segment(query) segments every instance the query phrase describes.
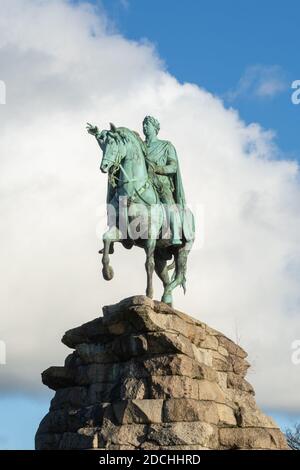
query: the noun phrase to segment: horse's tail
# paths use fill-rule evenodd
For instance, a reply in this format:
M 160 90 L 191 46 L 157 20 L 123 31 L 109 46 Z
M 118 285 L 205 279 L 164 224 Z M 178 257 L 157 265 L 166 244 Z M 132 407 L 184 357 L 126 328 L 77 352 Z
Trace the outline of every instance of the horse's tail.
M 171 264 L 166 267 L 168 268 L 166 269 L 171 270 L 175 268 L 175 259 L 174 259 Z
M 186 277 L 184 272 L 183 277 L 183 279 L 181 285 L 181 287 L 183 288 L 184 296 L 186 293 Z
M 183 288 L 184 294 L 186 294 L 186 268 L 187 254 L 183 251 L 178 250 L 174 255 L 174 259 L 172 263 L 168 266 L 168 270 L 171 269 L 175 268 L 173 273 L 172 276 L 172 281 L 174 281 L 177 277 L 177 276 L 181 275 L 182 277 L 181 281 L 179 285 Z M 178 257 L 180 256 L 181 258 L 180 263 Z

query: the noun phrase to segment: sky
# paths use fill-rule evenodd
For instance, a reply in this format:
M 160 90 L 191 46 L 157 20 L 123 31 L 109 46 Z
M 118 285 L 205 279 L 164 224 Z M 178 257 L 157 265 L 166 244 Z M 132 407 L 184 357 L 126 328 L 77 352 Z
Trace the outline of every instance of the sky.
M 300 145 L 298 136 L 299 118 L 299 108 L 291 103 L 291 83 L 299 77 L 299 60 L 297 60 L 297 49 L 299 25 L 299 2 L 292 0 L 287 1 L 255 0 L 249 2 L 234 0 L 188 0 L 184 2 L 169 0 L 153 0 L 149 2 L 141 0 L 122 1 L 118 0 L 103 0 L 102 4 L 110 14 L 117 28 L 129 39 L 150 41 L 155 45 L 168 70 L 182 83 L 187 82 L 195 83 L 223 98 L 227 106 L 238 108 L 241 118 L 248 122 L 258 122 L 266 128 L 273 129 L 276 133 L 281 150 L 293 158 L 300 158 Z M 255 91 L 262 79 L 274 85 L 259 96 Z M 248 81 L 248 86 L 240 87 L 241 80 Z M 231 93 L 237 92 L 241 88 L 234 98 Z
M 104 227 L 103 205 L 107 181 L 99 171 L 100 150 L 84 128 L 87 121 L 106 129 L 110 121 L 140 131 L 143 117 L 151 113 L 161 120 L 161 137 L 172 141 L 178 151 L 187 198 L 196 215 L 197 243 L 190 257 L 187 295 L 178 291 L 175 296 L 175 306 L 235 339 L 248 351 L 252 366 L 248 379 L 255 387 L 258 404 L 284 427 L 300 421 L 300 367 L 292 359 L 294 341 L 300 338 L 299 309 L 300 253 L 299 169 L 300 147 L 297 137 L 300 108 L 291 102 L 291 83 L 300 78 L 296 57 L 297 29 L 300 6 L 294 1 L 263 2 L 211 1 L 104 0 L 99 2 L 56 0 L 4 0 L 0 15 L 0 79 L 6 84 L 6 104 L 0 104 L 0 185 L 1 243 L 0 250 L 1 340 L 6 346 L 6 364 L 0 365 L 0 447 L 12 449 L 32 448 L 35 430 L 48 408 L 52 393 L 41 384 L 40 373 L 49 366 L 62 364 L 69 351 L 59 341 L 65 331 L 99 315 L 103 306 L 144 291 L 144 254 L 137 249 L 133 260 L 132 253 L 117 247 L 113 263 L 116 278 L 108 284 L 101 279 L 98 252 Z M 161 287 L 155 282 L 155 297 L 159 299 Z M 126 283 L 129 268 L 132 282 Z

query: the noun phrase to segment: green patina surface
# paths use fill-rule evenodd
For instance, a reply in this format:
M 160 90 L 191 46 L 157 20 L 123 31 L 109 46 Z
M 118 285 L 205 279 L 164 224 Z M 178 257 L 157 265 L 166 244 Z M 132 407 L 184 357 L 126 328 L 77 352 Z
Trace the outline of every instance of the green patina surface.
M 172 290 L 180 284 L 185 290 L 186 284 L 186 270 L 187 258 L 194 240 L 195 228 L 193 215 L 186 203 L 178 158 L 176 150 L 172 143 L 158 138 L 160 127 L 159 121 L 151 116 L 146 116 L 143 122 L 144 142 L 138 133 L 125 127 L 117 127 L 111 124 L 110 129 L 100 131 L 97 126 L 87 125 L 88 132 L 95 137 L 103 153 L 100 167 L 101 171 L 108 174 L 107 201 L 108 207 L 114 211 L 108 210 L 108 230 L 103 236 L 104 247 L 102 252 L 103 276 L 107 281 L 113 278 L 113 270 L 109 263 L 109 255 L 113 253 L 113 244 L 120 241 L 126 248 L 130 248 L 134 245 L 144 248 L 146 253 L 147 286 L 146 293 L 149 297 L 153 297 L 152 276 L 154 270 L 163 283 L 164 289 L 162 300 L 168 304 L 172 304 Z M 140 230 L 138 234 L 131 228 L 137 225 L 138 221 Z M 170 280 L 168 272 L 171 268 L 175 270 Z M 167 261 L 171 259 L 175 262 L 167 267 Z

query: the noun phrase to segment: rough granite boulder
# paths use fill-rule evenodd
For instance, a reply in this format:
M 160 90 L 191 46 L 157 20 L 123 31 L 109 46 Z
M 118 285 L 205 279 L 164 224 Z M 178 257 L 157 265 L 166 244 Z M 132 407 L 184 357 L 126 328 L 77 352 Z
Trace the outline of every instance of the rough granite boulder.
M 51 402 L 50 411 L 41 422 L 36 435 L 36 449 L 42 450 L 51 449 L 216 449 L 288 449 L 285 438 L 273 420 L 262 413 L 256 406 L 253 387 L 244 379 L 250 364 L 246 361 L 246 351 L 222 334 L 199 321 L 158 301 L 154 301 L 144 296 L 135 296 L 124 300 L 115 305 L 103 307 L 103 316 L 78 327 L 67 331 L 62 339 L 63 343 L 74 350 L 66 359 L 64 367 L 51 367 L 42 373 L 42 382 L 56 392 Z

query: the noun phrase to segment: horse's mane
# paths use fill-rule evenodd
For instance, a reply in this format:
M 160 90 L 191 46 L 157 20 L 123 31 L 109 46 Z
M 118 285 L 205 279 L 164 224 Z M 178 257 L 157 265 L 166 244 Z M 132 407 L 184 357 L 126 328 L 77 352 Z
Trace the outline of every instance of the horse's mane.
M 118 127 L 116 130 L 117 135 L 122 139 L 126 141 L 128 141 L 134 145 L 136 145 L 140 148 L 143 153 L 145 153 L 145 145 L 143 141 L 138 132 L 134 131 L 131 130 L 125 127 Z

